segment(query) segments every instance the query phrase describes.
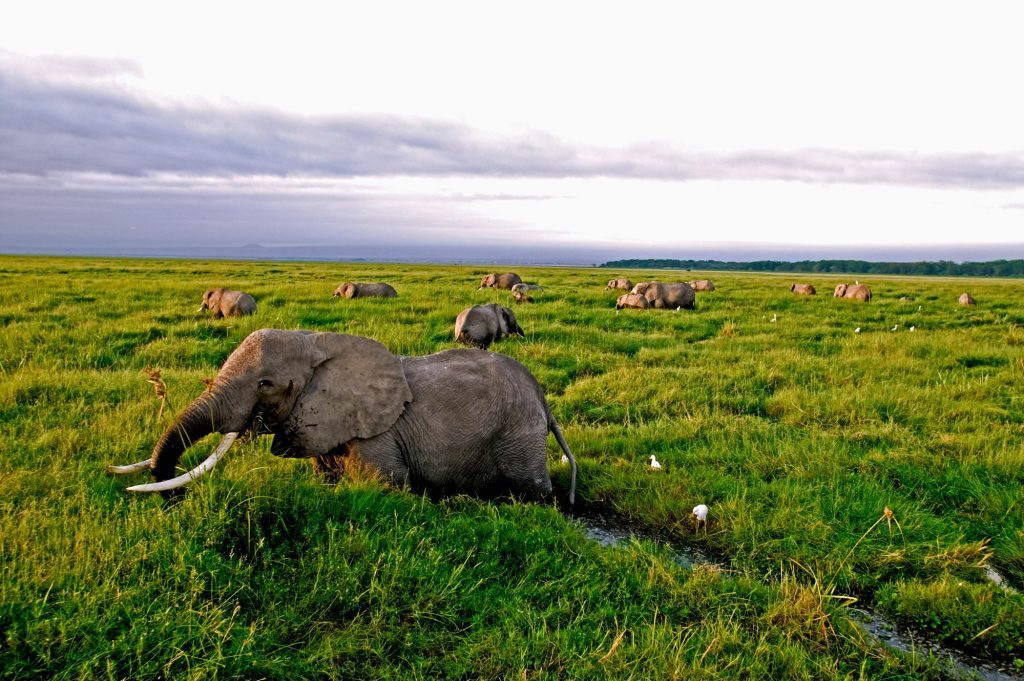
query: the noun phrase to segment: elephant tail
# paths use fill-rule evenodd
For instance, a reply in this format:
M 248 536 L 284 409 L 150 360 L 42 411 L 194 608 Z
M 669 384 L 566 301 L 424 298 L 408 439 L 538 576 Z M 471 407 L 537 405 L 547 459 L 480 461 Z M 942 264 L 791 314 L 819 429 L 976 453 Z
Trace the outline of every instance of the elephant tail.
M 549 409 L 548 414 L 548 423 L 549 429 L 554 436 L 559 445 L 569 460 L 571 467 L 571 480 L 569 496 L 569 501 L 570 505 L 574 505 L 577 473 L 577 465 L 574 457 L 565 440 L 559 425 L 552 414 Z

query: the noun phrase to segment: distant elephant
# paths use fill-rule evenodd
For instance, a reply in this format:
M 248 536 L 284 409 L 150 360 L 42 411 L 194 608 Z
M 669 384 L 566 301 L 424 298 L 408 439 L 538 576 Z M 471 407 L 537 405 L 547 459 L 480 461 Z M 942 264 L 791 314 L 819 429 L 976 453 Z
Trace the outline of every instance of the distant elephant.
M 342 334 L 263 329 L 250 334 L 226 360 L 209 390 L 199 395 L 163 433 L 149 459 L 131 465 L 109 467 L 110 472 L 120 474 L 149 470 L 157 482 L 127 488 L 131 491 L 170 493 L 211 469 L 240 433 L 273 434 L 271 454 L 288 458 L 314 458 L 316 470 L 336 478 L 349 463 L 377 471 L 389 482 L 419 491 L 497 495 L 512 494 L 532 499 L 548 498 L 553 491 L 547 468 L 546 441 L 549 430 L 571 463 L 570 504 L 574 501 L 576 464 L 537 381 L 526 367 L 509 357 L 473 349 L 450 350 L 422 357 L 397 357 L 373 339 Z M 226 434 L 214 453 L 194 470 L 172 479 L 183 450 L 212 432 Z
M 617 311 L 624 308 L 646 309 L 650 307 L 650 303 L 648 302 L 647 298 L 640 294 L 626 293 L 618 297 L 615 308 Z
M 870 289 L 865 285 L 856 284 L 854 285 L 840 284 L 835 287 L 834 297 L 839 298 L 855 299 L 862 302 L 869 302 L 872 296 Z
M 524 294 L 530 291 L 539 291 L 544 289 L 540 286 L 534 284 L 520 283 L 512 285 L 510 290 L 515 294 L 516 292 L 520 292 Z
M 629 290 L 633 288 L 633 282 L 627 278 L 619 278 L 615 279 L 609 280 L 606 286 L 606 289 L 618 289 Z
M 687 282 L 695 292 L 714 291 L 715 287 L 711 280 L 696 280 Z
M 960 305 L 965 306 L 972 306 L 976 304 L 974 299 L 969 293 L 965 292 L 959 297 L 958 301 Z
M 810 284 L 798 284 L 794 283 L 791 287 L 791 292 L 800 295 L 809 295 L 811 296 L 816 295 L 816 290 L 814 286 Z
M 333 293 L 333 297 L 337 297 L 342 296 L 347 299 L 373 297 L 392 298 L 397 297 L 397 292 L 390 284 L 384 283 L 345 282 L 338 286 Z
M 455 327 L 455 337 L 456 341 L 485 349 L 492 343 L 510 335 L 526 336 L 520 327 L 512 310 L 497 304 L 488 305 L 477 305 L 463 310 L 457 317 Z
M 201 307 L 196 311 L 212 310 L 214 319 L 232 316 L 242 316 L 255 314 L 256 308 L 256 302 L 252 296 L 240 291 L 217 288 L 203 292 Z
M 486 276 L 482 279 L 478 290 L 487 287 L 510 290 L 516 284 L 522 283 L 522 279 L 518 274 L 512 273 L 501 274 L 497 273 L 493 273 Z
M 518 303 L 533 303 L 534 301 L 532 297 L 528 295 L 524 292 L 519 290 L 513 290 L 512 294 L 514 299 Z
M 685 283 L 662 283 L 657 281 L 637 283 L 630 293 L 642 295 L 648 300 L 650 306 L 660 309 L 670 309 L 677 310 L 682 308 L 689 309 L 694 308 L 695 293 L 692 287 Z

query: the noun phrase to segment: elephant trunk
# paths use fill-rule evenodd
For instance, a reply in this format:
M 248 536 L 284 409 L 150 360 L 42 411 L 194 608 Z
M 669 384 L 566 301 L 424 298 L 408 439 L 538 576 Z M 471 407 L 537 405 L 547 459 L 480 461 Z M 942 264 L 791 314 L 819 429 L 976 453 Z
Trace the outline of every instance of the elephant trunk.
M 181 454 L 195 442 L 218 429 L 218 413 L 217 402 L 212 393 L 205 393 L 190 404 L 164 433 L 154 448 L 150 461 L 153 478 L 158 482 L 172 478 Z

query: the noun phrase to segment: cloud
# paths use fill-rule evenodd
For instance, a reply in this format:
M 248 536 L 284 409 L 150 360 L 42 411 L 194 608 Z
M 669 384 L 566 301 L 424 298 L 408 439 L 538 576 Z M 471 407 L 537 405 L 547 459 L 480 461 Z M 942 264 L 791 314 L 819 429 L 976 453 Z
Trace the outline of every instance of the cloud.
M 692 151 L 652 141 L 614 149 L 570 145 L 544 132 L 497 136 L 454 122 L 385 115 L 304 116 L 275 110 L 199 103 L 184 104 L 157 100 L 129 87 L 121 77 L 141 74 L 138 65 L 128 61 L 57 57 L 25 58 L 2 53 L 0 57 L 0 173 L 46 176 L 61 173 L 102 173 L 119 176 L 149 176 L 165 173 L 195 176 L 314 176 L 340 178 L 405 175 L 516 178 L 585 178 L 602 177 L 680 181 L 697 180 L 775 180 L 806 183 L 831 183 L 978 189 L 1011 189 L 1024 187 L 1024 153 L 926 154 L 809 149 L 793 151 L 753 150 L 729 152 Z

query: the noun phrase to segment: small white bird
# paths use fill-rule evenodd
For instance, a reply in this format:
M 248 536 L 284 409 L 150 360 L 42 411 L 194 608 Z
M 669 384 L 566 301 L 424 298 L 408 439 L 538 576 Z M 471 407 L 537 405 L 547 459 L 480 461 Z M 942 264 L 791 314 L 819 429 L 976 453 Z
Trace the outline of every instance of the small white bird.
M 662 467 L 661 463 L 657 461 L 655 455 L 650 455 L 650 465 L 652 469 L 661 469 Z
M 704 504 L 699 504 L 693 508 L 692 515 L 694 518 L 696 527 L 699 528 L 701 524 L 704 524 L 706 530 L 706 520 L 708 512 L 708 507 Z
M 916 327 L 912 325 L 912 326 L 909 327 L 909 331 L 912 332 L 914 332 Z
M 773 315 L 770 321 L 773 323 L 777 322 L 777 315 L 773 313 Z
M 859 327 L 858 327 L 854 329 L 854 333 L 858 334 L 861 332 L 861 328 Z
M 564 464 L 568 464 L 571 462 L 570 461 L 567 455 L 563 454 L 561 457 L 561 463 Z
M 891 331 L 896 332 L 898 328 L 898 324 L 897 324 L 892 327 Z

